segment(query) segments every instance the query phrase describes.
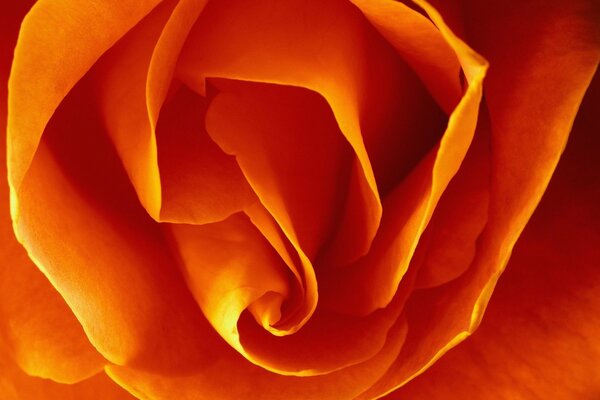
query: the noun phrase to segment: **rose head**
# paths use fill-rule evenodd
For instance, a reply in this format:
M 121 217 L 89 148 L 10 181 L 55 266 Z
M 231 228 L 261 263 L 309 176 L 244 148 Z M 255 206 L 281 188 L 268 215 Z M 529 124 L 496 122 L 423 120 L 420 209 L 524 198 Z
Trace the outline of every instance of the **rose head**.
M 484 312 L 517 241 L 549 183 L 598 64 L 600 50 L 599 9 L 592 1 L 534 1 L 519 5 L 481 1 L 447 2 L 372 0 L 166 0 L 84 2 L 41 0 L 34 4 L 6 5 L 7 25 L 2 51 L 2 77 L 6 89 L 7 177 L 1 223 L 7 239 L 0 249 L 4 262 L 0 276 L 0 350 L 10 358 L 0 364 L 0 393 L 9 398 L 276 399 L 375 399 L 401 388 L 389 398 L 452 398 L 511 398 L 526 393 L 558 393 L 566 399 L 600 393 L 599 373 L 587 370 L 589 386 L 547 392 L 550 385 L 530 387 L 528 378 L 496 384 L 493 395 L 479 397 L 477 372 L 493 364 L 480 355 L 488 348 L 479 341 L 427 368 L 484 324 L 482 336 L 497 344 L 504 325 L 486 330 Z M 598 196 L 597 174 L 578 187 L 561 169 L 551 199 L 573 194 L 573 207 L 555 202 L 538 212 L 548 215 L 586 209 Z M 589 111 L 599 100 L 593 89 L 578 117 L 579 143 L 568 160 L 592 161 L 584 146 L 599 119 Z M 526 271 L 527 255 L 546 254 L 536 241 L 550 244 L 552 237 L 534 228 L 555 219 L 544 217 L 527 234 L 514 262 Z M 600 259 L 591 249 L 599 244 L 597 213 L 574 260 L 586 271 Z M 563 233 L 594 213 L 583 211 L 568 215 L 571 225 L 549 224 Z M 510 304 L 518 295 L 499 287 L 499 304 Z M 567 244 L 552 258 L 572 262 Z M 600 353 L 597 343 L 583 346 L 597 363 Z M 579 337 L 592 337 L 592 322 L 580 325 Z M 491 308 L 496 319 L 516 314 Z M 582 295 L 589 310 L 600 304 Z M 35 380 L 22 372 L 64 384 Z M 427 385 L 428 373 L 441 387 Z M 587 281 L 600 283 L 597 270 Z M 464 388 L 455 382 L 472 379 Z

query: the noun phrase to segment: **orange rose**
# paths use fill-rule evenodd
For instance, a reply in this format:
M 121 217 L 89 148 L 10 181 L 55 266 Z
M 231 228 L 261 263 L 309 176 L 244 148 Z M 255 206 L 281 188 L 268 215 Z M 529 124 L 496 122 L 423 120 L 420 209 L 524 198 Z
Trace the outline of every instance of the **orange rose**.
M 600 200 L 598 123 L 600 38 L 599 7 L 593 0 L 532 1 L 524 3 L 468 1 L 402 3 L 389 0 L 170 0 L 79 2 L 68 0 L 40 0 L 32 6 L 22 2 L 2 5 L 2 82 L 8 90 L 2 123 L 6 125 L 8 186 L 2 194 L 0 296 L 0 392 L 2 399 L 369 399 L 529 398 L 590 399 L 600 396 L 599 296 Z M 573 137 L 547 195 L 515 249 L 508 272 L 500 278 L 516 242 L 549 183 L 574 122 Z M 436 361 L 480 326 L 472 338 Z

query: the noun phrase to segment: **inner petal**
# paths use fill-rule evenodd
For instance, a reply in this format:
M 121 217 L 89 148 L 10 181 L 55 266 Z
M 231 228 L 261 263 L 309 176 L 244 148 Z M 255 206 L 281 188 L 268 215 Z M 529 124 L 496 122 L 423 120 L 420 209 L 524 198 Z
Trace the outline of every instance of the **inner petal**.
M 188 285 L 206 317 L 213 326 L 228 343 L 242 354 L 246 353 L 239 341 L 237 326 L 239 317 L 248 308 L 258 322 L 268 329 L 277 323 L 281 316 L 281 305 L 290 293 L 288 270 L 271 246 L 243 213 L 237 213 L 223 221 L 204 225 L 170 224 L 167 229 L 172 235 L 174 246 L 181 259 L 181 263 Z
M 476 254 L 477 240 L 487 221 L 488 216 L 490 176 L 490 160 L 491 156 L 489 122 L 486 111 L 484 107 L 481 112 L 474 140 L 460 169 L 442 196 L 428 225 L 416 249 L 414 258 L 423 264 L 419 268 L 417 283 L 419 288 L 441 285 L 458 277 L 469 268 Z
M 304 253 L 313 261 L 331 235 L 340 217 L 339 204 L 343 202 L 347 188 L 352 157 L 352 151 L 340 132 L 328 106 L 316 93 L 303 89 L 267 84 L 232 81 L 215 83 L 221 90 L 212 103 L 207 113 L 207 129 L 212 138 L 229 154 L 235 155 L 242 170 L 251 185 L 265 206 L 279 222 L 287 235 L 297 240 Z
M 224 153 L 208 135 L 204 127 L 204 118 L 208 101 L 190 90 L 184 85 L 178 85 L 176 92 L 163 106 L 156 130 L 156 137 L 158 149 L 158 160 L 163 191 L 163 203 L 160 216 L 163 221 L 203 224 L 222 220 L 235 213 L 240 211 L 253 202 L 258 201 L 251 188 L 246 181 L 234 157 Z
M 205 77 L 216 77 L 281 84 L 305 87 L 322 94 L 330 105 L 342 133 L 351 146 L 355 155 L 351 184 L 355 186 L 348 197 L 351 206 L 344 207 L 341 224 L 335 242 L 338 248 L 334 259 L 339 262 L 344 258 L 349 260 L 367 252 L 381 218 L 381 206 L 373 172 L 363 141 L 360 124 L 360 112 L 364 100 L 362 96 L 366 86 L 365 76 L 369 74 L 370 50 L 376 42 L 366 33 L 374 31 L 355 7 L 342 0 L 273 2 L 269 1 L 224 0 L 209 3 L 192 30 L 179 60 L 177 75 L 182 81 L 201 94 L 205 93 Z M 336 24 L 331 23 L 331 15 L 336 15 Z
M 450 117 L 445 133 L 439 143 L 419 164 L 401 184 L 396 187 L 384 200 L 384 213 L 380 229 L 369 253 L 344 270 L 343 274 L 332 271 L 325 271 L 319 278 L 325 304 L 335 310 L 356 314 L 367 314 L 387 305 L 393 297 L 401 280 L 408 268 L 420 238 L 431 217 L 442 194 L 460 167 L 473 139 L 478 117 L 478 111 L 482 93 L 482 82 L 487 70 L 487 62 L 469 48 L 449 30 L 437 12 L 423 2 L 422 6 L 426 7 L 447 41 L 455 51 L 464 71 L 468 85 L 465 94 Z
M 208 350 L 199 338 L 207 333 L 202 315 L 187 288 L 164 242 L 160 228 L 143 209 L 102 127 L 102 120 L 96 110 L 89 79 L 83 79 L 70 93 L 54 115 L 45 132 L 39 149 L 20 189 L 12 199 L 13 221 L 17 237 L 26 248 L 31 258 L 61 294 L 77 318 L 93 346 L 111 363 L 133 365 L 151 370 L 189 371 Z
M 393 46 L 407 63 L 412 67 L 443 110 L 449 115 L 459 102 L 462 91 L 459 76 L 461 67 L 454 51 L 434 24 L 425 16 L 399 1 L 377 0 L 349 0 L 360 9 L 374 26 Z
M 116 43 L 98 62 L 92 72 L 96 95 L 108 134 L 131 181 L 142 204 L 154 219 L 159 220 L 162 198 L 160 176 L 158 170 L 156 140 L 148 115 L 146 103 L 146 85 L 148 68 L 155 44 L 175 5 L 174 1 L 170 0 L 162 3 Z

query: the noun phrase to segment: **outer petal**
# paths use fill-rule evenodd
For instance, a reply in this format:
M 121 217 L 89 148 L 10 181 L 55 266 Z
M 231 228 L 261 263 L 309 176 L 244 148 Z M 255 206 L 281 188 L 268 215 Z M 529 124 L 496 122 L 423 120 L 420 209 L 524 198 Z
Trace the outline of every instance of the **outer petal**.
M 217 344 L 218 354 L 199 370 L 190 375 L 170 376 L 145 373 L 134 369 L 114 366 L 107 367 L 107 372 L 110 376 L 137 396 L 145 399 L 156 400 L 175 398 L 183 400 L 229 400 L 246 399 L 250 400 L 279 399 L 330 400 L 351 399 L 363 390 L 369 387 L 381 374 L 385 372 L 399 352 L 402 341 L 398 339 L 406 335 L 405 324 L 400 320 L 390 332 L 385 346 L 376 356 L 363 363 L 325 375 L 306 377 L 284 376 L 272 373 L 250 363 L 230 348 Z
M 592 400 L 600 397 L 600 296 L 600 213 L 598 207 L 600 203 L 600 140 L 597 134 L 600 130 L 597 108 L 600 103 L 600 73 L 596 77 L 585 99 L 565 153 L 546 194 L 516 247 L 510 262 L 495 291 L 480 327 L 472 337 L 446 355 L 424 374 L 391 395 L 388 399 L 471 399 L 548 398 L 560 400 Z
M 17 241 L 12 230 L 12 224 L 9 213 L 9 200 L 8 185 L 3 181 L 0 188 L 0 341 L 4 341 L 6 364 L 10 356 L 14 357 L 21 368 L 30 374 L 65 382 L 81 380 L 99 371 L 103 365 L 103 359 L 90 344 L 79 323 L 58 293 L 29 259 L 25 251 Z M 29 1 L 3 3 L 1 7 L 0 33 L 0 138 L 0 175 L 6 176 L 6 150 L 5 146 L 6 118 L 6 87 L 12 54 L 20 21 L 30 6 Z
M 135 398 L 112 381 L 102 372 L 75 384 L 61 384 L 48 380 L 26 375 L 12 360 L 4 348 L 4 344 L 0 340 L 0 397 L 4 400 L 96 400 L 134 400 Z
M 488 66 L 486 61 L 463 42 L 446 26 L 441 16 L 425 2 L 419 1 L 439 28 L 444 38 L 456 53 L 469 84 L 463 97 L 450 117 L 445 133 L 439 143 L 419 164 L 383 201 L 384 212 L 382 222 L 369 253 L 342 272 L 328 271 L 322 276 L 323 298 L 328 307 L 345 312 L 356 314 L 367 314 L 378 308 L 385 307 L 393 297 L 403 276 L 406 272 L 420 238 L 435 209 L 437 203 L 451 180 L 458 171 L 469 149 L 475 132 L 482 93 L 482 84 Z
M 562 7 L 550 7 L 532 2 L 532 7 L 512 7 L 506 3 L 490 2 L 491 12 L 480 3 L 475 3 L 483 8 L 473 10 L 473 23 L 482 24 L 476 38 L 486 44 L 482 51 L 496 67 L 494 74 L 490 69 L 490 83 L 486 88 L 486 97 L 489 108 L 492 133 L 491 195 L 487 224 L 478 241 L 478 251 L 467 273 L 449 284 L 415 293 L 407 306 L 407 317 L 411 329 L 397 365 L 389 370 L 388 375 L 362 397 L 367 398 L 398 386 L 425 371 L 427 367 L 476 329 L 495 285 L 508 260 L 513 246 L 538 202 L 557 163 L 585 91 L 597 67 L 600 47 L 595 7 L 583 2 L 565 2 Z M 564 30 L 542 30 L 547 26 L 565 26 Z M 513 35 L 515 40 L 505 40 Z
M 45 127 L 58 105 L 75 84 L 102 54 L 157 4 L 159 0 L 86 2 L 82 4 L 71 0 L 50 1 L 42 0 L 36 3 L 23 22 L 15 53 L 9 86 L 10 90 L 9 103 L 8 139 L 9 179 L 12 189 L 17 191 L 31 162 Z
M 17 236 L 24 244 L 33 260 L 62 295 L 79 320 L 91 342 L 106 359 L 117 364 L 128 363 L 171 373 L 190 368 L 209 352 L 202 345 L 205 332 L 212 332 L 190 294 L 165 243 L 159 226 L 148 216 L 140 205 L 120 164 L 101 128 L 102 124 L 90 103 L 86 88 L 89 83 L 84 78 L 68 96 L 50 121 L 32 164 L 13 202 L 17 217 L 13 221 Z
M 100 371 L 105 361 L 92 346 L 88 340 L 80 324 L 59 294 L 27 256 L 25 251 L 14 237 L 8 213 L 8 190 L 3 191 L 0 206 L 2 210 L 0 233 L 3 239 L 0 243 L 0 335 L 5 341 L 17 363 L 28 374 L 70 383 L 84 379 Z

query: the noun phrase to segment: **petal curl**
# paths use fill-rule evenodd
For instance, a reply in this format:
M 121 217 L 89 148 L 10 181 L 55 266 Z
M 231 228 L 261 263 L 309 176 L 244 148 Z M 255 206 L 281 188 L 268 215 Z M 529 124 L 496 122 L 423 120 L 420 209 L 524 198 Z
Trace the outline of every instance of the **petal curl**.
M 9 182 L 13 191 L 18 191 L 32 160 L 45 127 L 60 102 L 100 56 L 141 19 L 160 1 L 156 0 L 87 2 L 83 4 L 70 0 L 51 1 L 41 0 L 35 4 L 23 21 L 16 48 L 9 82 L 8 153 Z
M 173 397 L 184 400 L 210 400 L 214 399 L 231 400 L 243 398 L 249 400 L 271 398 L 275 399 L 284 398 L 310 400 L 328 400 L 351 399 L 369 386 L 386 371 L 390 363 L 398 353 L 402 340 L 397 340 L 406 334 L 404 322 L 400 320 L 390 332 L 385 346 L 376 356 L 365 362 L 330 374 L 308 377 L 285 376 L 274 374 L 252 364 L 231 349 L 218 348 L 217 356 L 194 374 L 185 376 L 163 376 L 147 373 L 129 368 L 114 366 L 107 367 L 107 373 L 116 381 L 131 392 L 142 398 L 155 400 Z
M 449 183 L 459 169 L 474 136 L 482 92 L 483 79 L 489 64 L 463 42 L 447 27 L 438 12 L 426 3 L 418 2 L 424 7 L 438 27 L 450 46 L 454 49 L 463 69 L 468 83 L 468 87 L 462 99 L 450 117 L 445 133 L 439 143 L 419 164 L 384 200 L 384 211 L 382 223 L 369 254 L 348 267 L 341 273 L 327 271 L 322 278 L 324 295 L 331 295 L 323 299 L 328 307 L 342 312 L 365 315 L 376 309 L 385 307 L 393 297 L 403 276 L 407 271 L 419 240 L 433 213 L 436 205 Z
M 424 16 L 398 1 L 378 0 L 351 0 L 365 15 L 376 28 L 394 47 L 399 53 L 416 72 L 443 109 L 449 116 L 459 101 L 462 93 L 462 89 L 459 81 L 460 65 L 453 50 L 433 23 Z
M 206 2 L 187 0 L 182 2 L 166 1 L 156 8 L 103 56 L 94 70 L 95 89 L 109 135 L 144 207 L 155 220 L 186 223 L 209 223 L 224 219 L 255 199 L 234 161 L 230 160 L 213 145 L 203 132 L 203 115 L 206 108 L 193 99 L 184 108 L 178 82 L 171 82 L 179 50 L 185 41 L 185 36 Z M 160 113 L 169 90 L 180 95 L 169 101 L 169 107 Z M 231 190 L 220 190 L 219 186 L 231 187 Z
M 9 192 L 7 183 L 3 182 L 0 186 L 0 275 L 0 341 L 4 342 L 2 357 L 8 365 L 10 357 L 15 358 L 18 365 L 29 374 L 64 382 L 76 382 L 100 371 L 105 361 L 91 345 L 85 335 L 81 326 L 58 293 L 31 261 L 14 236 L 9 211 Z M 7 83 L 12 57 L 13 47 L 16 41 L 20 22 L 32 4 L 25 1 L 13 3 L 3 3 L 1 7 L 0 28 L 0 130 L 0 175 L 6 176 L 6 123 Z M 9 384 L 3 381 L 0 386 Z
M 17 238 L 23 243 L 32 259 L 63 297 L 82 325 L 91 342 L 106 359 L 116 364 L 131 364 L 154 370 L 178 371 L 188 369 L 210 352 L 202 346 L 202 332 L 210 331 L 188 290 L 169 252 L 159 227 L 142 208 L 102 128 L 102 124 L 89 97 L 89 82 L 84 79 L 71 92 L 50 121 L 30 169 L 12 203 L 17 212 L 13 221 Z
M 100 399 L 107 400 L 135 400 L 133 396 L 121 388 L 103 372 L 97 374 L 83 381 L 73 384 L 61 384 L 49 380 L 27 375 L 13 362 L 0 339 L 0 397 L 4 400 L 94 400 Z
M 378 53 L 383 43 L 358 10 L 344 1 L 271 3 L 266 1 L 237 1 L 212 2 L 208 5 L 192 31 L 180 58 L 177 76 L 201 95 L 206 92 L 206 78 L 224 78 L 304 87 L 322 94 L 331 106 L 340 129 L 350 144 L 356 157 L 353 161 L 351 184 L 339 229 L 332 245 L 332 262 L 342 264 L 366 252 L 380 221 L 381 206 L 373 169 L 363 141 L 360 117 L 367 98 L 367 76 L 387 77 L 395 74 L 381 73 L 378 69 L 397 65 L 384 60 Z M 330 15 L 337 15 L 338 24 L 330 24 Z M 404 65 L 397 70 L 408 70 Z M 378 96 L 370 96 L 375 102 Z
M 492 153 L 490 201 L 487 224 L 478 242 L 477 254 L 469 270 L 458 279 L 434 289 L 419 291 L 407 305 L 407 317 L 413 333 L 409 335 L 397 366 L 390 369 L 388 375 L 362 396 L 367 399 L 375 393 L 390 391 L 423 372 L 448 350 L 469 336 L 479 324 L 494 287 L 509 258 L 513 246 L 541 196 L 557 163 L 584 94 L 598 65 L 600 49 L 598 27 L 593 18 L 595 9 L 591 4 L 583 2 L 569 2 L 561 7 L 530 6 L 516 9 L 506 3 L 473 3 L 472 19 L 467 21 L 481 28 L 474 40 L 488 44 L 480 49 L 495 67 L 486 81 L 486 96 L 492 130 Z M 570 28 L 559 32 L 543 30 L 551 22 Z M 501 40 L 496 36 L 499 32 L 510 33 L 516 40 Z M 515 38 L 532 38 L 519 41 Z M 512 85 L 505 84 L 512 78 Z M 575 49 L 571 43 L 579 43 Z
M 513 255 L 495 290 L 480 327 L 468 340 L 449 352 L 425 373 L 385 399 L 461 399 L 478 397 L 482 392 L 490 400 L 515 398 L 594 399 L 600 392 L 600 378 L 597 367 L 600 363 L 600 301 L 597 294 L 600 290 L 600 215 L 597 208 L 600 203 L 600 180 L 596 171 L 600 170 L 600 141 L 597 134 L 600 129 L 597 107 L 600 102 L 600 73 L 596 77 L 585 97 L 564 155 L 544 197 L 514 249 Z

